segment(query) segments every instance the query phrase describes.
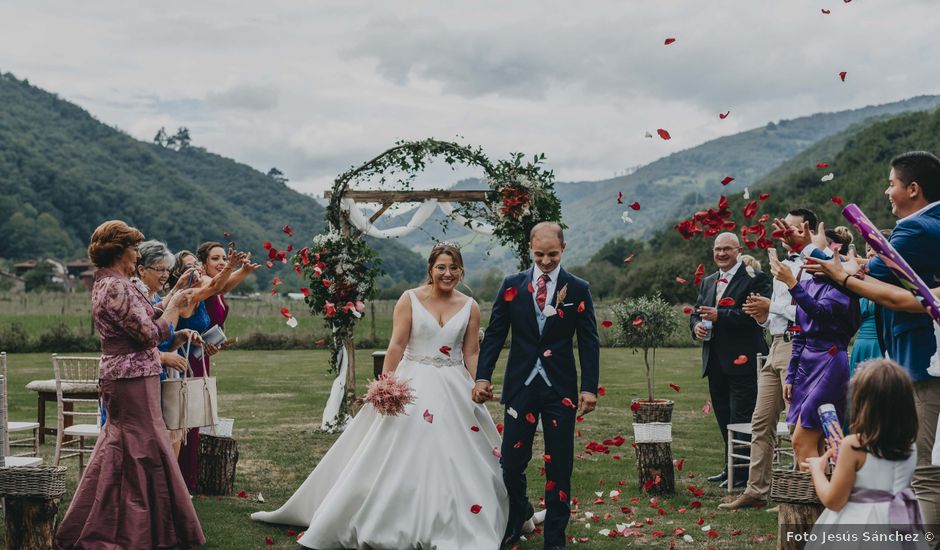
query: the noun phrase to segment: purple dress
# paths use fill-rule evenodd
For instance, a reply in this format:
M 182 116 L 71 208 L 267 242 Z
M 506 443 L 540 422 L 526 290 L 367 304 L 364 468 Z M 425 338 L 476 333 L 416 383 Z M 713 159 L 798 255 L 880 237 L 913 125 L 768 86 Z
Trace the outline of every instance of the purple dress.
M 820 405 L 830 403 L 834 405 L 840 419 L 844 418 L 849 375 L 848 345 L 861 323 L 858 299 L 846 294 L 827 279 L 813 278 L 801 282 L 789 291 L 797 304 L 796 321 L 801 330 L 793 339 L 793 350 L 785 382 L 792 385 L 791 404 L 786 418 L 789 425 L 801 425 L 804 429 L 822 430 L 817 410 Z

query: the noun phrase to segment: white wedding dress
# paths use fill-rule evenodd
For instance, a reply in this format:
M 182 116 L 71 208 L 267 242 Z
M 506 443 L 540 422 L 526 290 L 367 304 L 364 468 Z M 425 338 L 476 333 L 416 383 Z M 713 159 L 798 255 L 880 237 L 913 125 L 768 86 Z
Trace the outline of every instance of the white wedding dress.
M 407 407 L 406 415 L 390 417 L 380 415 L 366 403 L 302 485 L 281 508 L 273 512 L 255 512 L 251 519 L 272 523 L 309 526 L 298 542 L 305 547 L 320 549 L 462 549 L 485 550 L 498 548 L 508 522 L 508 502 L 499 462 L 493 451 L 500 447 L 500 436 L 486 407 L 470 400 L 473 381 L 463 364 L 461 349 L 471 310 L 470 299 L 442 328 L 411 292 L 412 320 L 410 340 L 395 375 L 410 381 L 416 401 Z M 449 356 L 440 350 L 449 346 Z

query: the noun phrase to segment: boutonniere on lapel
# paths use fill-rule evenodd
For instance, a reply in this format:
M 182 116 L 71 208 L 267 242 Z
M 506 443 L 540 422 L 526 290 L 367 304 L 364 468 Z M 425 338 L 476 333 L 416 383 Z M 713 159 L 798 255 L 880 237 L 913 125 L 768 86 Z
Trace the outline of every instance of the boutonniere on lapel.
M 564 301 L 567 291 L 568 286 L 566 283 L 556 294 L 555 306 L 547 303 L 543 309 L 543 313 L 547 318 L 557 313 L 560 318 L 564 318 L 564 313 L 561 308 L 566 305 L 571 305 L 569 304 L 565 304 Z

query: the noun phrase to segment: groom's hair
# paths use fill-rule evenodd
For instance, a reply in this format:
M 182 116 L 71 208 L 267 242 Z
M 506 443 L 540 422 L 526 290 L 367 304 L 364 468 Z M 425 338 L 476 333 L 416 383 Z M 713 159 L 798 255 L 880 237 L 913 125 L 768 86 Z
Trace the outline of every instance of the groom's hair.
M 559 240 L 560 243 L 565 243 L 563 229 L 560 224 L 553 222 L 540 222 L 535 224 L 530 231 L 530 242 L 532 241 L 537 233 L 543 230 L 550 230 L 554 232 Z

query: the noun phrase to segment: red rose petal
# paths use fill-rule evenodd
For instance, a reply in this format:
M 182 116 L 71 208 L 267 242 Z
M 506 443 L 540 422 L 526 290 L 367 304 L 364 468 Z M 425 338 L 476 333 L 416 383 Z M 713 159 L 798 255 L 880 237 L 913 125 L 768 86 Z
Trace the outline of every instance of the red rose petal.
M 622 192 L 620 192 L 618 191 L 617 195 L 617 199 L 616 199 L 618 204 L 622 204 L 623 202 L 623 197 Z
M 510 302 L 514 300 L 518 293 L 518 289 L 514 287 L 508 287 L 504 292 L 503 299 L 508 302 Z M 530 285 L 531 288 L 531 282 Z
M 671 135 L 670 134 L 667 130 L 663 129 L 658 129 L 657 132 L 659 135 L 663 140 L 667 140 L 671 139 Z
M 843 206 L 843 201 L 840 196 L 835 196 L 831 198 L 831 202 L 835 203 L 840 206 Z
M 577 307 L 577 312 L 579 313 L 583 313 L 586 308 L 584 300 L 580 301 Z
M 684 464 L 684 458 L 680 458 L 676 464 L 676 468 L 678 471 L 682 471 Z
M 554 481 L 548 480 L 545 485 L 545 492 L 549 492 L 553 490 L 556 485 Z
M 479 514 L 482 509 L 482 506 L 478 504 L 473 504 L 470 508 L 471 513 L 475 514 Z
M 823 169 L 828 168 L 829 166 L 829 164 L 824 162 L 821 162 L 816 164 L 816 168 Z
M 513 445 L 513 448 L 518 449 L 522 447 L 523 445 L 522 440 L 518 441 Z
M 612 321 L 608 320 L 605 320 L 601 322 L 601 325 L 605 328 L 609 328 L 613 325 Z
M 763 201 L 767 200 L 770 196 L 770 194 L 766 193 L 761 193 L 759 196 L 759 200 L 762 201 Z
M 444 355 L 449 357 L 452 349 L 448 346 L 444 345 L 439 348 L 440 353 L 444 354 Z
M 726 119 L 730 114 L 730 110 L 725 113 L 720 113 L 719 116 L 720 119 Z
M 736 365 L 742 365 L 747 364 L 748 360 L 747 356 L 743 355 L 740 355 L 732 362 Z
M 547 358 L 552 356 L 552 352 L 550 349 L 546 349 L 543 353 L 542 355 Z
M 821 9 L 821 13 L 827 15 L 831 13 L 831 10 L 827 9 Z
M 733 181 L 734 181 L 735 178 L 728 176 L 721 180 L 721 184 L 724 185 L 726 185 Z
M 680 391 L 680 386 L 676 384 L 672 383 L 668 383 L 669 387 L 675 391 L 678 392 Z
M 292 228 L 288 225 L 285 225 L 281 230 L 289 236 L 293 236 L 293 232 Z
M 567 502 L 568 498 L 568 496 L 566 492 L 560 489 L 559 494 L 559 500 L 562 502 Z
M 311 292 L 310 288 L 306 287 L 304 287 L 300 289 L 301 292 L 304 297 L 309 297 L 311 294 Z
M 552 461 L 551 455 L 547 454 L 543 454 L 543 459 L 546 464 L 550 464 Z
M 530 413 L 526 413 L 525 418 L 529 423 L 534 424 L 537 422 L 535 415 L 533 413 L 529 412 Z
M 635 327 L 639 327 L 643 325 L 645 321 L 644 320 L 643 318 L 638 317 L 632 321 L 632 325 Z
M 833 345 L 828 349 L 828 354 L 831 356 L 833 356 L 837 354 L 838 352 L 838 350 L 837 346 Z
M 606 395 L 606 391 L 605 387 L 601 386 L 600 385 L 597 389 L 598 396 L 604 396 Z
M 633 402 L 630 407 L 631 411 L 636 412 L 638 409 L 639 411 L 640 406 L 639 402 Z
M 676 277 L 675 280 L 677 283 L 682 284 L 687 284 L 687 280 L 681 277 Z
M 562 402 L 563 406 L 575 409 L 577 407 L 576 406 L 570 398 L 566 397 L 562 399 Z
M 470 430 L 474 432 L 479 432 L 481 427 L 474 425 L 470 427 Z
M 704 275 L 704 271 L 705 269 L 704 264 L 699 264 L 695 271 L 695 275 L 694 284 L 697 286 L 701 284 L 702 279 Z
M 636 201 L 629 205 L 629 206 L 632 210 L 637 211 L 638 211 L 642 208 L 641 207 L 640 203 Z
M 734 306 L 736 302 L 733 298 L 729 297 L 725 297 L 718 301 L 717 305 L 721 307 L 730 307 Z
M 496 426 L 498 433 L 501 434 L 503 433 L 504 426 L 502 423 L 498 423 Z
M 322 279 L 322 282 L 323 286 L 328 288 L 330 287 L 332 283 L 330 280 L 326 279 Z
M 635 253 L 632 253 L 626 257 L 623 261 L 624 264 L 627 264 L 632 262 L 635 256 Z
M 425 421 L 429 423 L 433 423 L 433 414 L 432 414 L 426 409 L 423 414 L 423 417 Z
M 694 308 L 690 306 L 687 306 L 683 307 L 683 313 L 687 315 L 691 315 L 694 311 Z
M 676 42 L 676 38 L 673 37 L 669 37 L 664 40 L 664 45 L 670 45 Z
M 273 539 L 269 536 L 265 536 L 264 538 L 264 542 L 266 546 L 272 546 L 275 544 L 274 543 Z
M 846 70 L 839 73 L 840 80 L 844 82 L 846 78 L 847 74 Z

